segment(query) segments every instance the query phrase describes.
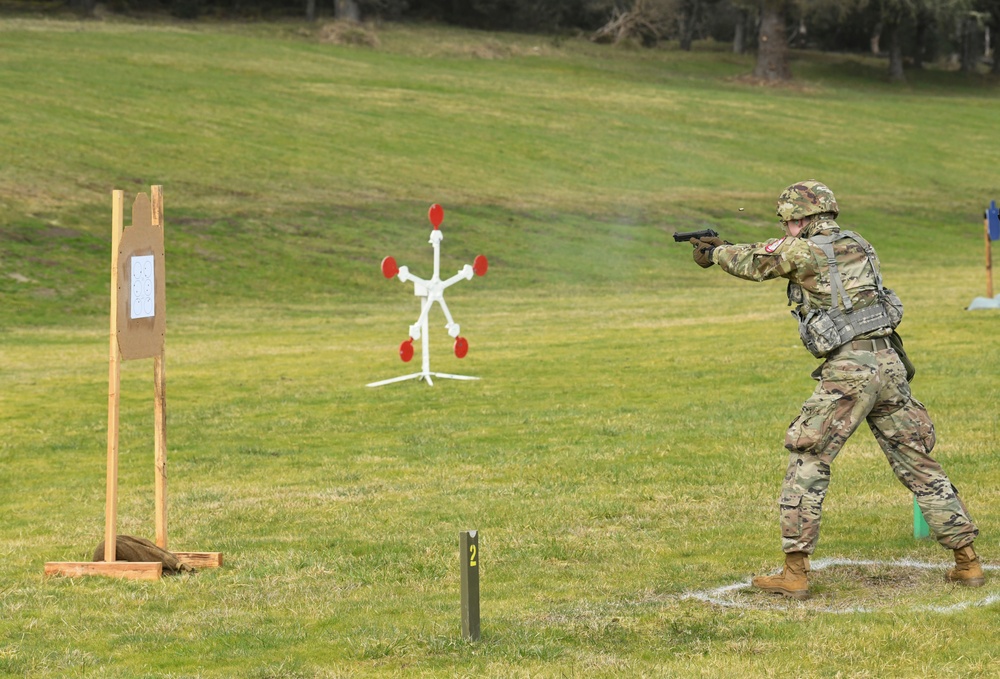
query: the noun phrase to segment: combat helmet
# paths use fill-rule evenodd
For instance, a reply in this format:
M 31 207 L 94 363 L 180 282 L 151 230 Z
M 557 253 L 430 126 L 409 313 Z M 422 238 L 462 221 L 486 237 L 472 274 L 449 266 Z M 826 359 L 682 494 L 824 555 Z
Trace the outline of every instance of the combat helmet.
M 826 213 L 831 213 L 836 217 L 839 213 L 838 205 L 833 193 L 826 185 L 815 180 L 806 180 L 789 186 L 778 197 L 776 212 L 779 218 L 783 221 L 797 220 L 817 214 Z

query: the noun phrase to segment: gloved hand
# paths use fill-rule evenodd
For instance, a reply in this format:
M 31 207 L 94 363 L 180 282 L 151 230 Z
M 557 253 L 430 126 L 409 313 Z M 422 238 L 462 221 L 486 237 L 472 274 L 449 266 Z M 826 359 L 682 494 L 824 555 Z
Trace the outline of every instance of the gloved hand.
M 692 238 L 690 241 L 694 247 L 693 254 L 693 258 L 696 263 L 703 268 L 708 268 L 714 264 L 711 258 L 712 251 L 716 246 L 724 244 L 722 240 L 716 237 L 706 237 L 699 239 Z

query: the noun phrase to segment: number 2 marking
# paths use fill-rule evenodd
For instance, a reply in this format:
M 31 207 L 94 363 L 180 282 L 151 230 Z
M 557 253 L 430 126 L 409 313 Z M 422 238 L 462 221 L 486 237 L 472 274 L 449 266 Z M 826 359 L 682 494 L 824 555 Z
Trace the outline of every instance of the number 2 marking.
M 469 546 L 470 556 L 469 567 L 476 567 L 477 565 L 476 557 L 477 551 L 477 545 L 473 544 Z

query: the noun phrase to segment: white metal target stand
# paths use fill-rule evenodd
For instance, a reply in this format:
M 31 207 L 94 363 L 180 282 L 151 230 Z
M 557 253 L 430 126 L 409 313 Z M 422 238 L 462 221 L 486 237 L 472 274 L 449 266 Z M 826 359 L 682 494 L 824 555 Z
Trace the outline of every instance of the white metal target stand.
M 413 358 L 413 342 L 421 339 L 422 351 L 422 367 L 420 372 L 370 383 L 367 387 L 375 387 L 411 379 L 423 379 L 433 387 L 433 377 L 462 380 L 475 380 L 479 377 L 432 372 L 430 368 L 428 330 L 428 314 L 435 301 L 439 304 L 447 320 L 446 328 L 450 336 L 456 339 L 452 348 L 457 358 L 462 358 L 468 353 L 468 341 L 460 335 L 460 327 L 454 320 L 444 299 L 444 290 L 461 280 L 471 280 L 474 274 L 482 277 L 487 272 L 488 262 L 486 256 L 478 255 L 471 266 L 467 264 L 457 273 L 443 282 L 440 278 L 440 245 L 444 235 L 439 228 L 443 218 L 444 210 L 439 204 L 433 204 L 427 214 L 433 226 L 429 241 L 434 250 L 433 277 L 428 281 L 410 273 L 407 266 L 398 267 L 393 257 L 389 256 L 382 260 L 381 269 L 386 278 L 398 277 L 401 282 L 414 282 L 414 295 L 422 298 L 420 316 L 409 329 L 409 338 L 400 344 L 399 351 L 400 358 L 407 363 Z

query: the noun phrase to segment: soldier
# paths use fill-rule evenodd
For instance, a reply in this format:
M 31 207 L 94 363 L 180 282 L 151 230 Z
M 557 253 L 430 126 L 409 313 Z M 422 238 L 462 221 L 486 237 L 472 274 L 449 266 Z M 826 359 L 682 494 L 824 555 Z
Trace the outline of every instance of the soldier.
M 985 577 L 973 543 L 979 532 L 958 493 L 939 463 L 930 456 L 935 443 L 934 427 L 923 404 L 912 397 L 908 383 L 913 371 L 894 328 L 902 317 L 902 305 L 892 291 L 882 286 L 879 261 L 871 245 L 857 234 L 841 230 L 835 220 L 840 212 L 833 193 L 823 184 L 812 179 L 788 186 L 779 196 L 776 210 L 786 235 L 762 243 L 734 245 L 715 237 L 692 239 L 694 260 L 705 269 L 717 263 L 726 273 L 748 280 L 761 281 L 781 277 L 788 280 L 788 298 L 799 321 L 800 336 L 809 350 L 826 360 L 811 375 L 820 382 L 786 432 L 785 443 L 790 458 L 780 497 L 780 523 L 785 564 L 781 575 L 753 577 L 753 586 L 799 600 L 808 598 L 809 557 L 818 543 L 822 503 L 828 487 L 833 459 L 861 422 L 866 421 L 900 482 L 914 494 L 926 520 L 941 546 L 954 552 L 956 566 L 946 572 L 945 580 L 968 586 L 983 586 Z

